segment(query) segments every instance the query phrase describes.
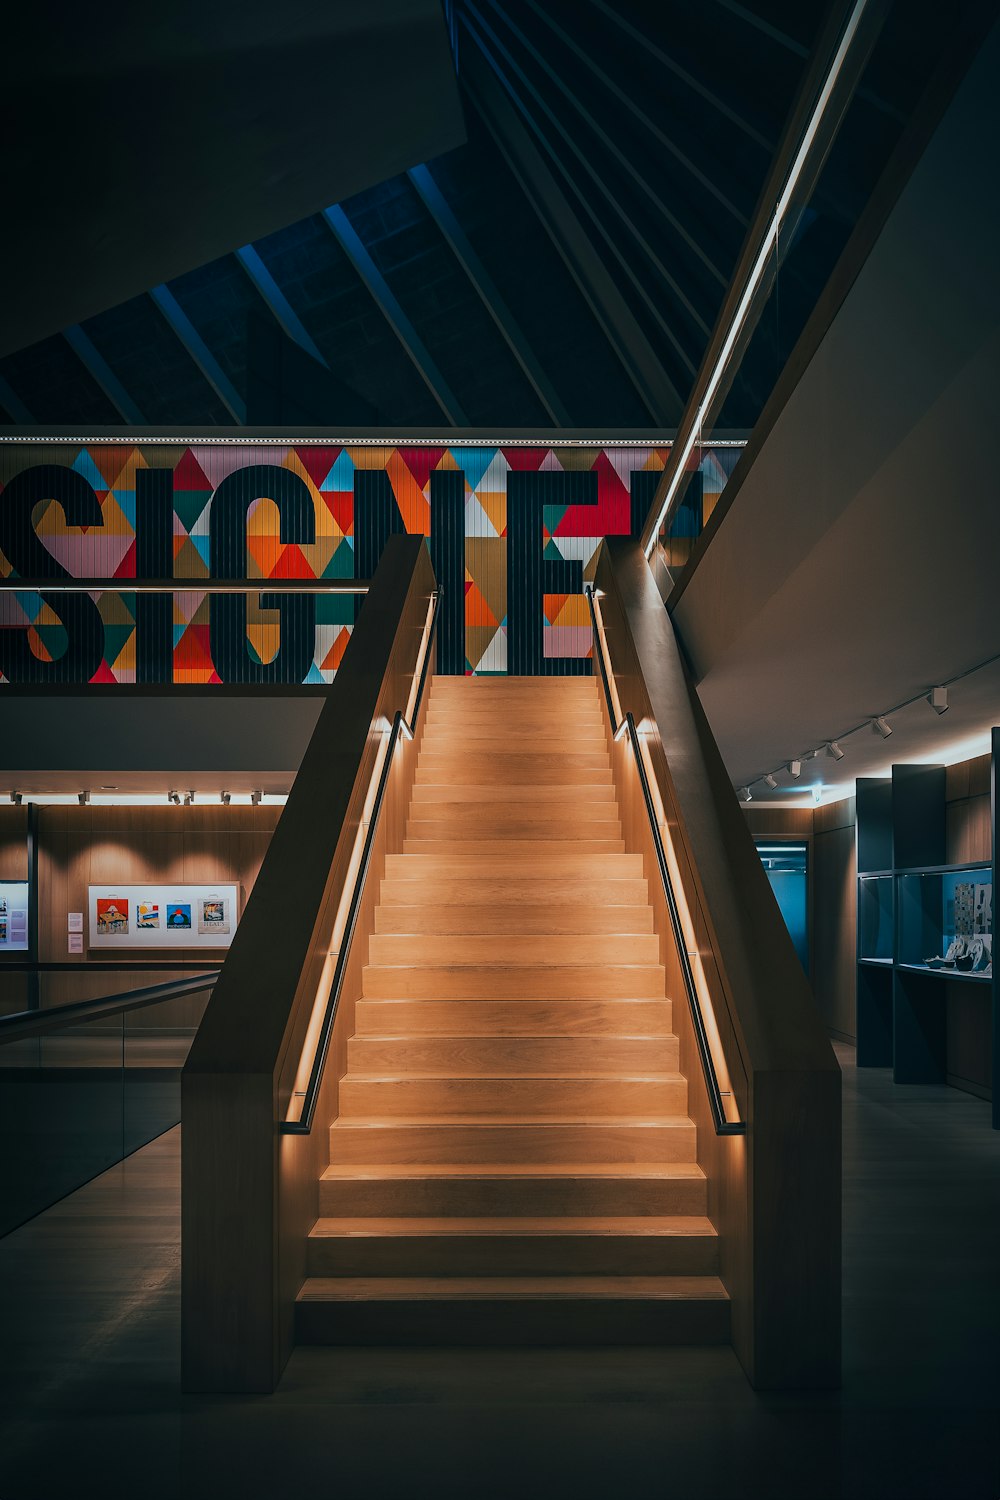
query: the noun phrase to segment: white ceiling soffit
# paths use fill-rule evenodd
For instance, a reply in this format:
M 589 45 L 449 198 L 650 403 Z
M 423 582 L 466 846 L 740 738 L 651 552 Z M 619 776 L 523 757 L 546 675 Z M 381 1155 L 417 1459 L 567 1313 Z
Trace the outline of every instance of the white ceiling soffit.
M 851 292 L 779 418 L 673 614 L 733 782 L 741 786 L 878 715 L 888 714 L 895 734 L 885 742 L 867 728 L 846 737 L 844 761 L 805 762 L 800 786 L 821 773 L 824 800 L 848 793 L 856 775 L 885 774 L 893 761 L 961 758 L 986 748 L 986 731 L 1000 720 L 1000 676 L 995 665 L 953 683 L 948 714 L 937 716 L 924 701 L 896 716 L 889 710 L 1000 655 L 1000 612 L 997 585 L 1000 539 L 996 423 L 1000 346 L 1000 280 L 996 275 L 1000 205 L 989 188 L 1000 115 L 995 81 L 1000 65 L 1000 33 L 997 27 L 973 64 Z M 788 774 L 776 790 L 753 785 L 754 800 L 788 798 Z
M 176 689 L 157 695 L 107 694 L 42 696 L 31 694 L 3 696 L 4 734 L 0 738 L 0 797 L 16 788 L 22 793 L 97 790 L 107 782 L 128 793 L 163 792 L 173 787 L 209 792 L 246 791 L 259 787 L 271 792 L 288 792 L 325 700 L 322 695 L 255 693 L 251 687 L 244 696 L 189 693 Z

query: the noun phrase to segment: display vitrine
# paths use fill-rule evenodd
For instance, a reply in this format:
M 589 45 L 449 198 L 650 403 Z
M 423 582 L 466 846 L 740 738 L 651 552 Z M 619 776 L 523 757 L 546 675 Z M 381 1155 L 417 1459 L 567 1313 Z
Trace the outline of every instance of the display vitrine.
M 997 1071 L 997 993 L 993 967 L 993 895 L 997 842 L 996 770 L 1000 731 L 993 730 L 991 825 L 992 859 L 947 864 L 946 773 L 944 766 L 893 766 L 890 778 L 860 779 L 857 784 L 857 1057 L 859 1066 L 891 1066 L 897 1083 L 945 1082 L 949 1077 L 949 1026 L 960 1003 L 987 1007 L 992 1061 L 981 1055 L 983 1078 L 988 1082 Z M 1000 1129 L 1000 1110 L 994 1089 L 993 1125 Z M 981 999 L 969 998 L 969 986 L 976 986 Z

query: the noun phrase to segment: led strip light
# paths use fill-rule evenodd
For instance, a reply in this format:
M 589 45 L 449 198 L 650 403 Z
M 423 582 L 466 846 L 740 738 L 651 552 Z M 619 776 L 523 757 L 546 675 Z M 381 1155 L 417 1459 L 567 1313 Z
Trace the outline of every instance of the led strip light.
M 656 546 L 660 530 L 669 512 L 685 472 L 687 463 L 727 368 L 729 361 L 763 277 L 772 247 L 776 247 L 782 221 L 796 189 L 868 1 L 857 0 L 847 24 L 789 172 L 775 210 L 767 229 L 723 345 L 695 414 L 688 437 L 684 441 L 675 470 L 648 538 L 644 542 L 645 555 L 649 560 Z

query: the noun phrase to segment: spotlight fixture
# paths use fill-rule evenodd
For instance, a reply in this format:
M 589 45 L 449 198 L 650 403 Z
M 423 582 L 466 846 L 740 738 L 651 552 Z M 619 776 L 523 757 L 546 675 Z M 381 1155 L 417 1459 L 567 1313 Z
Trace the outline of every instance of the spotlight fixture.
M 765 784 L 770 788 L 776 788 L 778 784 L 775 775 L 772 773 L 768 773 L 762 778 Z
M 837 741 L 831 740 L 826 747 L 826 753 L 828 757 L 838 761 L 844 757 L 844 752 Z
M 231 792 L 223 790 L 220 794 L 220 800 L 222 804 L 227 806 L 230 805 L 231 799 Z
M 787 768 L 790 776 L 794 779 L 798 779 L 801 774 L 802 764 L 801 760 L 795 759 L 788 762 Z
M 251 804 L 254 806 L 258 806 L 261 802 L 263 793 L 260 789 L 251 790 Z
M 949 706 L 948 701 L 948 689 L 944 686 L 938 686 L 931 689 L 927 701 L 935 712 L 940 715 L 946 712 Z
M 180 805 L 180 794 L 175 790 L 170 790 L 167 794 L 168 802 L 175 805 Z
M 10 800 L 13 805 L 19 806 L 22 804 L 23 798 L 22 793 L 17 790 L 11 790 L 10 794 Z
M 893 732 L 891 727 L 884 717 L 876 716 L 871 719 L 870 724 L 872 731 L 883 739 L 887 739 Z
M 193 790 L 189 790 L 185 794 L 183 801 L 183 805 L 190 806 L 194 803 L 195 794 Z
M 752 801 L 752 795 L 748 786 L 743 786 L 738 791 L 739 800 L 744 803 L 748 803 Z
M 90 790 L 83 790 L 78 793 L 78 801 L 80 805 L 86 805 L 90 803 Z

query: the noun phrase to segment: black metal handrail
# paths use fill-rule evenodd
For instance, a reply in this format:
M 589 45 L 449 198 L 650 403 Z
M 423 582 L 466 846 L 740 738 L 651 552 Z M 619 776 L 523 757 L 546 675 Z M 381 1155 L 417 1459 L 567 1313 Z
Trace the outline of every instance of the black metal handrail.
M 585 588 L 591 616 L 595 651 L 597 655 L 609 717 L 615 739 L 620 739 L 624 729 L 632 749 L 641 787 L 685 989 L 716 1132 L 720 1135 L 739 1135 L 747 1133 L 745 1122 L 727 1120 L 723 1101 L 726 1096 L 721 1089 L 710 1046 L 685 939 L 677 900 L 667 862 L 648 778 L 642 757 L 637 728 L 631 711 L 627 711 L 620 721 L 616 717 L 605 654 L 606 646 L 602 625 L 597 616 L 594 585 Z
M 298 1119 L 280 1121 L 281 1134 L 303 1135 L 310 1134 L 332 1036 L 352 942 L 360 909 L 386 788 L 396 747 L 402 735 L 412 740 L 422 701 L 443 590 L 439 587 L 433 596 L 431 617 L 412 715 L 412 722 L 408 723 L 401 710 L 397 710 L 394 716 L 347 917 L 324 1015 L 321 1031 L 306 1087 L 302 1095 L 304 1102 Z
M 140 1009 L 204 990 L 211 990 L 219 979 L 219 970 L 184 979 L 62 1005 L 13 1013 L 0 1018 L 0 1045 L 24 1037 L 79 1024 L 128 1011 Z

